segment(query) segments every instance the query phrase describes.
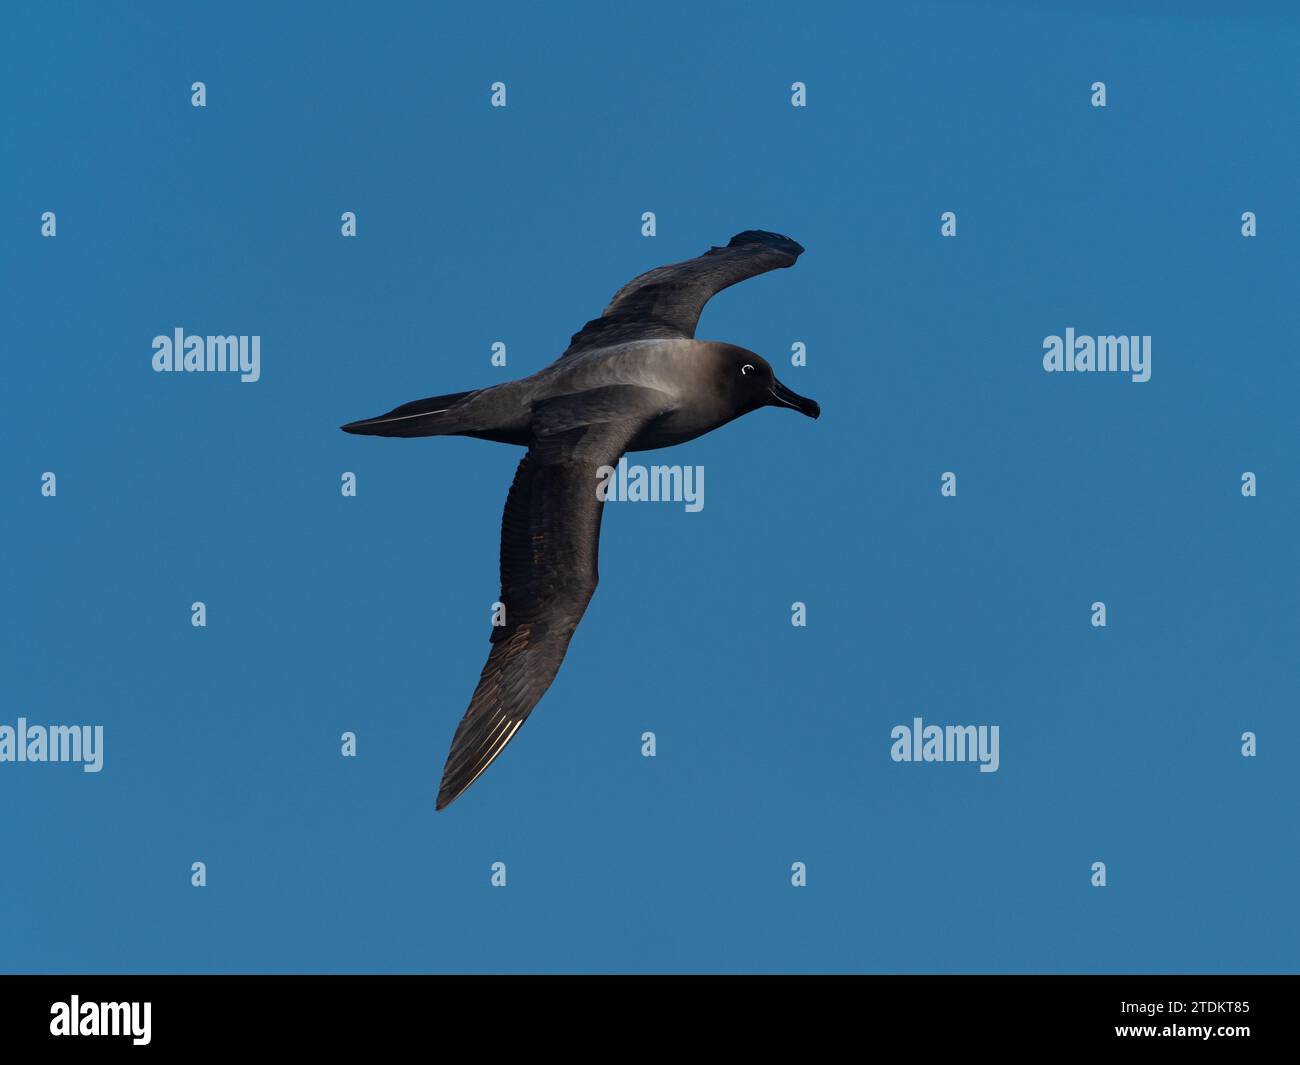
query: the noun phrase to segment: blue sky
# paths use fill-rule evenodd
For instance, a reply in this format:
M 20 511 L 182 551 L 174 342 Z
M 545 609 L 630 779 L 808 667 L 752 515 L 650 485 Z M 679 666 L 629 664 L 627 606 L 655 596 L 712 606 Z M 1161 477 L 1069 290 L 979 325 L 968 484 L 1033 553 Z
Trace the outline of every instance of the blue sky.
M 0 723 L 102 723 L 105 768 L 2 763 L 4 971 L 816 971 L 961 972 L 1295 971 L 1297 955 L 1297 431 L 1297 16 L 1285 6 L 1127 5 L 901 3 L 536 6 L 31 5 L 3 14 L 3 189 L 5 610 Z M 554 686 L 500 760 L 450 810 L 434 815 L 434 795 L 448 744 L 487 653 L 500 513 L 519 452 L 477 440 L 349 438 L 335 427 L 409 400 L 533 373 L 636 272 L 693 255 L 747 227 L 790 233 L 808 248 L 798 265 L 730 288 L 707 307 L 698 332 L 763 353 L 791 387 L 822 402 L 820 422 L 766 409 L 654 459 L 706 467 L 706 506 L 611 504 L 604 520 L 600 587 Z M 261 381 L 151 372 L 151 340 L 175 329 L 261 336 Z M 891 762 L 889 730 L 918 716 L 928 723 L 999 725 L 1001 768 Z M 1065 332 L 1152 336 L 1152 379 L 1043 373 L 1043 339 Z M 342 731 L 358 734 L 358 758 L 339 757 Z M 340 237 L 341 212 L 357 212 L 358 237 Z M 492 82 L 507 83 L 508 107 L 489 107 Z M 958 237 L 940 237 L 941 212 L 957 213 Z M 41 212 L 57 213 L 57 238 L 40 237 Z M 340 496 L 341 472 L 358 474 L 357 498 Z M 808 604 L 807 628 L 790 626 L 791 602 Z M 191 862 L 207 863 L 208 886 L 190 887 Z M 496 340 L 509 346 L 506 370 L 488 364 Z M 207 603 L 208 627 L 190 626 L 192 601 Z M 643 731 L 657 733 L 658 757 L 640 757 Z M 958 474 L 958 496 L 940 497 L 942 472 Z M 1241 757 L 1242 732 L 1258 734 L 1259 756 Z M 807 83 L 808 107 L 790 106 L 792 82 Z M 1259 236 L 1241 237 L 1242 212 L 1257 213 Z M 494 861 L 507 863 L 508 887 L 489 886 Z

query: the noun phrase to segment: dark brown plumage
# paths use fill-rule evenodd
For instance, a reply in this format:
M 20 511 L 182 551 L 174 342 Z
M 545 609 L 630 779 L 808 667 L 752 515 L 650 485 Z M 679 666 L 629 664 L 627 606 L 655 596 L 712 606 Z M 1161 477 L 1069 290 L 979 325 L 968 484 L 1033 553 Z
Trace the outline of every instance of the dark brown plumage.
M 699 257 L 645 272 L 619 290 L 601 315 L 577 333 L 560 359 L 530 377 L 475 391 L 448 394 L 408 403 L 378 417 L 342 426 L 349 433 L 385 436 L 463 435 L 527 446 L 507 498 L 501 536 L 501 599 L 506 623 L 492 630 L 491 650 L 467 709 L 453 737 L 437 798 L 438 810 L 450 804 L 483 773 L 507 745 L 552 683 L 598 582 L 598 549 L 603 503 L 597 495 L 598 469 L 614 466 L 625 452 L 667 447 L 694 438 L 762 406 L 787 406 L 815 418 L 821 408 L 782 385 L 762 357 L 734 345 L 693 339 L 700 313 L 711 295 L 749 277 L 794 263 L 804 249 L 788 237 L 748 230 Z

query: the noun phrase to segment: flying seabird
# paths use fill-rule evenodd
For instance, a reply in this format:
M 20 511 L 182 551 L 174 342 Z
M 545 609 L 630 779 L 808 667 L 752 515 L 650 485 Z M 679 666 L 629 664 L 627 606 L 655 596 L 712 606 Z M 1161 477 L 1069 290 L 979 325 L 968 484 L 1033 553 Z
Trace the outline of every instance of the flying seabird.
M 785 388 L 764 358 L 734 344 L 693 339 L 704 304 L 720 290 L 770 270 L 792 266 L 804 249 L 791 238 L 763 231 L 747 231 L 695 258 L 652 269 L 620 288 L 601 315 L 583 326 L 557 361 L 531 376 L 485 388 L 412 401 L 379 416 L 341 426 L 348 433 L 396 437 L 463 435 L 527 447 L 508 494 L 502 523 L 500 571 L 505 624 L 492 628 L 490 656 L 453 739 L 437 798 L 437 810 L 446 807 L 474 782 L 503 750 L 550 686 L 598 582 L 598 544 L 603 503 L 597 491 L 599 468 L 616 466 L 624 453 L 662 448 L 689 441 L 763 406 L 786 407 L 817 419 L 820 405 Z

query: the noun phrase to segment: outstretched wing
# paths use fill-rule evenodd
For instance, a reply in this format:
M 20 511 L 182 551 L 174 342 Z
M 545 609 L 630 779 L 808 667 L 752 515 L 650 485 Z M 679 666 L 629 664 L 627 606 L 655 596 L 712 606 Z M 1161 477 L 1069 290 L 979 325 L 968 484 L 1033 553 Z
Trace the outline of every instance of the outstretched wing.
M 570 641 L 598 582 L 598 544 L 603 505 L 597 494 L 599 467 L 615 465 L 637 432 L 669 407 L 669 397 L 654 389 L 623 385 L 603 387 L 539 404 L 534 413 L 535 441 L 519 465 L 504 510 L 501 544 L 501 596 L 506 624 L 492 629 L 492 648 L 468 708 L 455 733 L 439 789 L 437 809 L 446 807 L 477 779 L 506 746 L 554 680 Z
M 576 333 L 564 355 L 634 340 L 665 338 L 693 338 L 702 309 L 712 296 L 731 285 L 774 269 L 793 266 L 804 247 L 788 237 L 762 231 L 747 231 L 734 236 L 725 248 L 716 247 L 696 258 L 652 269 L 631 281 L 616 294 L 598 319 L 592 320 Z

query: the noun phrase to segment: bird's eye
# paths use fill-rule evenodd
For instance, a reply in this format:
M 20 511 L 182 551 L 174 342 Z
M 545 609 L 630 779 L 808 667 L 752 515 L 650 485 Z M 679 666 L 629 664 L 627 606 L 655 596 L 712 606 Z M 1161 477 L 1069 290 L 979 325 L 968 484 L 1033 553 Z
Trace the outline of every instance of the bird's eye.
M 745 364 L 741 370 L 742 376 L 749 374 L 747 373 L 755 368 L 752 364 Z

